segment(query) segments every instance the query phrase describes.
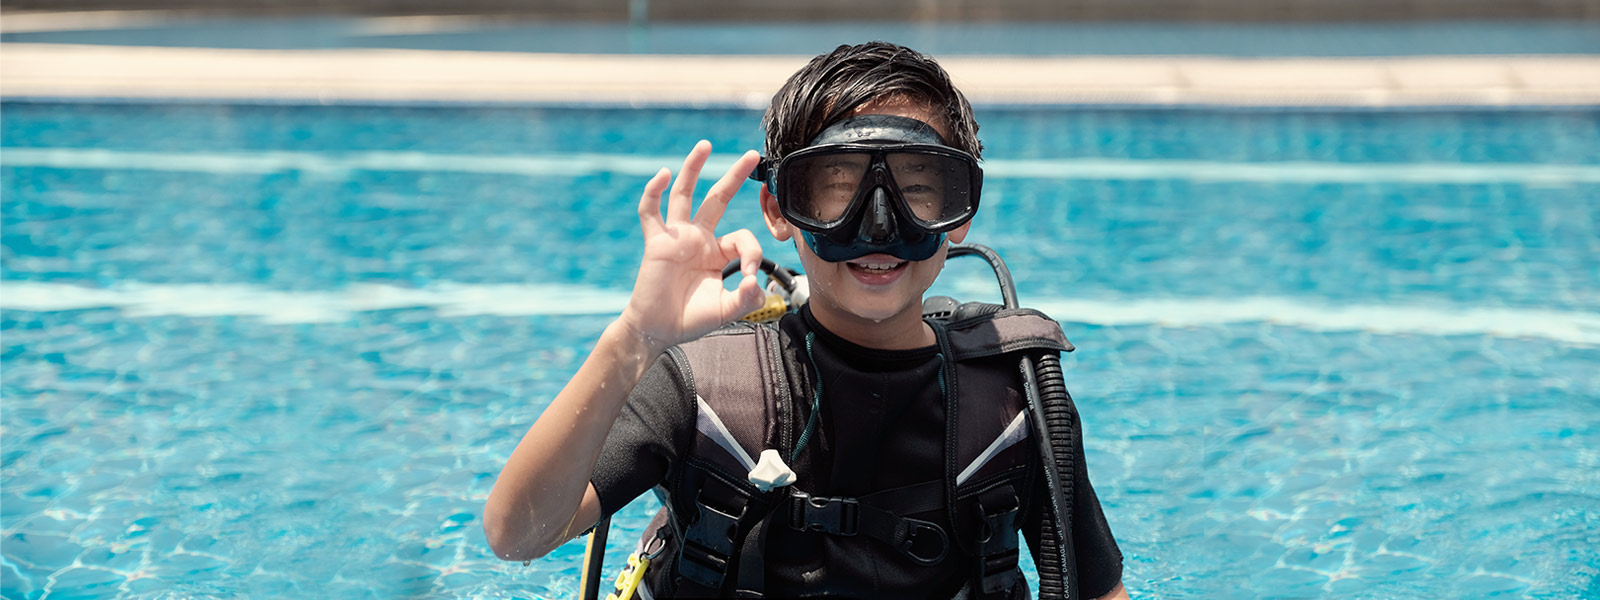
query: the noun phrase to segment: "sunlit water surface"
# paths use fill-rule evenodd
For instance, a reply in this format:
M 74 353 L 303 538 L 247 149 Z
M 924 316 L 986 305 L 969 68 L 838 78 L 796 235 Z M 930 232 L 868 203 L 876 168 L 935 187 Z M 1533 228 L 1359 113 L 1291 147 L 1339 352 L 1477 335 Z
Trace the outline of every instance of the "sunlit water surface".
M 3 208 L 3 464 L 0 468 L 0 590 L 6 598 L 186 597 L 569 598 L 577 587 L 581 539 L 530 565 L 495 560 L 481 533 L 481 508 L 500 466 L 627 296 L 639 247 L 633 203 L 646 176 L 708 137 L 721 158 L 759 145 L 758 114 L 749 111 L 556 108 L 224 106 L 7 102 L 0 144 Z M 1600 115 L 1593 111 L 1166 111 L 1043 108 L 979 111 L 990 176 L 970 240 L 992 245 L 1011 262 L 1023 300 L 1057 316 L 1079 350 L 1067 357 L 1069 380 L 1087 426 L 1088 467 L 1127 560 L 1125 582 L 1137 597 L 1600 597 Z M 608 564 L 618 566 L 656 505 L 643 498 L 616 516 Z M 937 291 L 974 299 L 997 297 L 979 264 L 952 263 Z M 743 190 L 722 229 L 761 228 L 752 188 Z M 768 255 L 794 265 L 794 250 L 767 241 Z

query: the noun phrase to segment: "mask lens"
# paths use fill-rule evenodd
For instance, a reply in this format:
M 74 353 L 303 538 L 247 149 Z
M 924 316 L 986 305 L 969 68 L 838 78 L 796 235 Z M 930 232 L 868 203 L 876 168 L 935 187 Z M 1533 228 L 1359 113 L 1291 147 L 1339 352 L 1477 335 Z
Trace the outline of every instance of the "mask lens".
M 892 176 L 912 215 L 925 227 L 939 226 L 968 215 L 973 210 L 971 172 L 969 163 L 958 158 L 934 154 L 904 152 L 887 154 L 885 160 Z
M 823 154 L 796 158 L 787 162 L 780 173 L 780 196 L 789 206 L 789 216 L 816 226 L 830 226 L 844 219 L 848 208 L 869 169 L 872 158 L 868 153 L 845 152 Z

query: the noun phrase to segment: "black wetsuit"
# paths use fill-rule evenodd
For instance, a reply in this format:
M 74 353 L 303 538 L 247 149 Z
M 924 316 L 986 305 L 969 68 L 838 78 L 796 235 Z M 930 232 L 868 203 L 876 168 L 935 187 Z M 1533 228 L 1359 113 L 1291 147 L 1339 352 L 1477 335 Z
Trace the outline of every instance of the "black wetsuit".
M 945 437 L 944 400 L 937 375 L 942 363 L 935 346 L 903 351 L 872 350 L 851 343 L 823 329 L 807 311 L 785 316 L 779 326 L 796 418 L 792 428 L 798 433 L 810 416 L 813 393 L 810 360 L 814 360 L 824 389 L 817 431 L 791 466 L 800 475 L 796 485 L 815 495 L 860 497 L 875 491 L 942 479 Z M 976 558 L 953 544 L 949 558 L 937 566 L 920 566 L 904 560 L 877 540 L 774 527 L 769 530 L 765 546 L 766 591 L 769 598 L 806 596 L 948 598 L 972 578 Z M 636 386 L 606 441 L 592 479 L 604 514 L 610 515 L 644 492 L 673 481 L 695 435 L 696 399 L 665 353 Z M 1104 595 L 1121 580 L 1121 557 L 1083 467 L 1075 470 L 1072 528 L 1079 590 L 1085 599 Z M 941 510 L 916 516 L 936 523 L 954 535 L 962 535 Z M 1035 509 L 1018 523 L 1025 533 L 1036 531 L 1040 511 Z M 815 333 L 810 353 L 805 350 L 807 333 Z M 1036 484 L 1034 498 L 1044 497 Z

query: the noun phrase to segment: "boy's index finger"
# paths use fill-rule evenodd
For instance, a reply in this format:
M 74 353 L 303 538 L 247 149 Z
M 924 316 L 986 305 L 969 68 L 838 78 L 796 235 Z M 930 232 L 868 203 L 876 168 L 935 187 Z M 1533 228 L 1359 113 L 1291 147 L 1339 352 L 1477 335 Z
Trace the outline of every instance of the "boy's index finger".
M 730 201 L 737 193 L 760 159 L 760 155 L 755 150 L 750 150 L 736 160 L 707 194 L 693 219 L 693 223 L 708 230 L 714 230 L 722 217 Z
M 661 168 L 646 184 L 640 202 L 638 211 L 643 232 L 647 238 L 662 230 L 664 224 L 660 210 L 661 196 L 666 190 L 671 179 L 671 171 L 667 168 Z

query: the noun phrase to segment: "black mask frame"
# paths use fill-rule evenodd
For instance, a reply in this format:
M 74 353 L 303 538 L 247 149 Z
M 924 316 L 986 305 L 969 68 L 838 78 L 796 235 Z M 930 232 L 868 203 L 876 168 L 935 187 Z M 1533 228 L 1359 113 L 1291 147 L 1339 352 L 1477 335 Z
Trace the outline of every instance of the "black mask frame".
M 931 124 L 898 115 L 869 114 L 850 117 L 824 129 L 808 146 L 778 160 L 763 157 L 749 178 L 763 182 L 776 198 L 782 216 L 800 230 L 801 237 L 819 258 L 833 263 L 882 252 L 906 260 L 923 260 L 933 255 L 944 242 L 944 233 L 962 226 L 976 213 L 982 184 L 982 171 L 973 155 L 947 145 Z M 870 154 L 870 162 L 849 203 L 836 219 L 823 221 L 804 215 L 791 200 L 796 188 L 787 187 L 786 168 L 797 160 L 820 155 L 844 153 Z M 953 160 L 965 166 L 968 181 L 966 210 L 934 220 L 919 219 L 893 179 L 887 156 L 896 153 L 931 155 Z
M 972 218 L 978 207 L 982 182 L 982 169 L 970 154 L 947 146 L 922 143 L 844 143 L 807 147 L 778 160 L 775 168 L 767 158 L 760 162 L 750 178 L 766 183 L 769 191 L 777 198 L 780 211 L 789 222 L 806 231 L 831 238 L 839 238 L 841 233 L 852 235 L 861 227 L 859 222 L 867 211 L 862 206 L 873 200 L 879 190 L 885 192 L 897 220 L 910 225 L 923 234 L 934 235 L 958 228 Z M 967 205 L 961 212 L 932 221 L 918 218 L 893 177 L 887 158 L 891 154 L 928 155 L 954 159 L 965 166 L 969 183 Z M 837 219 L 822 221 L 802 213 L 789 198 L 785 191 L 798 188 L 787 180 L 792 172 L 783 167 L 797 161 L 834 154 L 858 154 L 871 156 L 869 166 L 864 172 L 853 197 Z

